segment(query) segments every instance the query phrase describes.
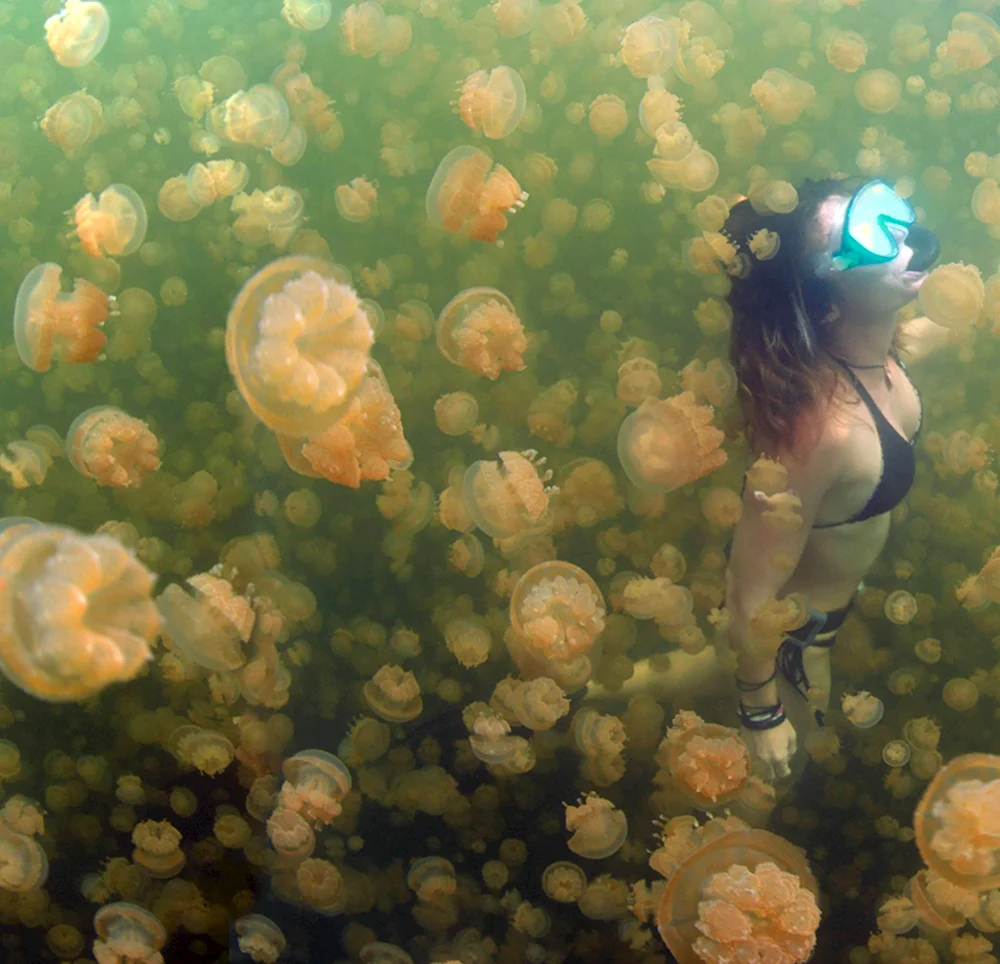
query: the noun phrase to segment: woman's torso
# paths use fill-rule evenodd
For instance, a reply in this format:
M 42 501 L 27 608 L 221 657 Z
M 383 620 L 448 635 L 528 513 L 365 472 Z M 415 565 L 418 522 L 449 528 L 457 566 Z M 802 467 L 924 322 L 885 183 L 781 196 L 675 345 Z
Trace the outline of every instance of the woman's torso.
M 895 432 L 905 440 L 912 440 L 921 422 L 920 396 L 896 360 L 889 359 L 889 385 L 882 371 L 858 371 L 842 373 L 847 391 L 837 393 L 825 430 L 828 440 L 839 448 L 842 456 L 837 462 L 844 467 L 822 499 L 800 562 L 782 592 L 803 592 L 815 607 L 830 610 L 846 605 L 883 549 L 888 536 L 891 513 L 885 512 L 860 521 L 836 524 L 862 513 L 876 491 L 890 482 L 899 483 L 899 464 L 883 465 L 884 448 L 892 459 L 900 460 L 899 439 L 889 440 L 888 433 Z M 862 400 L 852 380 L 858 380 L 869 395 L 869 404 Z M 869 410 L 872 405 L 879 409 L 886 422 L 877 425 L 878 415 Z

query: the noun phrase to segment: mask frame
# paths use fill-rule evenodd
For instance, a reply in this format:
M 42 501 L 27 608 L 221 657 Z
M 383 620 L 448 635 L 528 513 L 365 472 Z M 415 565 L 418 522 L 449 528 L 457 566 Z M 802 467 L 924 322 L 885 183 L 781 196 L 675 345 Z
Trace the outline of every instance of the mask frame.
M 908 230 L 916 221 L 916 214 L 912 205 L 898 195 L 886 181 L 877 177 L 865 183 L 850 199 L 844 218 L 844 226 L 840 246 L 832 257 L 832 268 L 843 271 L 856 267 L 883 264 L 891 261 L 899 254 L 899 241 L 890 229 L 890 225 L 898 225 Z

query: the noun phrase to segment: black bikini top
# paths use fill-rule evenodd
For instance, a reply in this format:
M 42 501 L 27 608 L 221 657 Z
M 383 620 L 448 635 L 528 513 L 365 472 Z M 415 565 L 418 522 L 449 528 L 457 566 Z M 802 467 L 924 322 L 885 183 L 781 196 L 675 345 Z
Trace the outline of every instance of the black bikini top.
M 843 522 L 816 524 L 812 528 L 824 529 L 863 521 L 891 511 L 906 497 L 914 481 L 916 465 L 914 446 L 918 438 L 922 423 L 922 404 L 917 427 L 912 438 L 908 441 L 895 429 L 875 403 L 868 391 L 849 367 L 838 359 L 839 363 L 861 399 L 871 413 L 880 443 L 882 465 L 880 477 L 874 490 L 864 506 L 857 512 Z M 894 352 L 894 359 L 905 374 L 905 368 Z M 919 403 L 920 399 L 918 390 L 913 386 Z

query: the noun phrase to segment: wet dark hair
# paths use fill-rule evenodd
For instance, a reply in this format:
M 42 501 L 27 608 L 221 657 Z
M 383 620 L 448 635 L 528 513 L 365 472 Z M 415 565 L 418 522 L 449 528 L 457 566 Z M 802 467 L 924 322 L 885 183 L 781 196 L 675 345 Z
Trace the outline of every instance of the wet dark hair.
M 817 275 L 817 239 L 814 232 L 818 208 L 831 196 L 851 196 L 865 181 L 857 178 L 808 180 L 798 187 L 798 206 L 788 214 L 759 214 L 748 199 L 733 206 L 723 230 L 737 246 L 743 269 L 734 274 L 728 299 L 733 315 L 729 356 L 738 380 L 738 393 L 750 442 L 755 450 L 772 454 L 807 451 L 818 438 L 822 419 L 814 418 L 832 398 L 839 384 L 829 356 L 834 329 L 830 322 L 841 310 L 835 287 L 827 277 Z M 761 261 L 750 252 L 749 239 L 763 228 L 776 233 L 781 241 L 773 257 Z

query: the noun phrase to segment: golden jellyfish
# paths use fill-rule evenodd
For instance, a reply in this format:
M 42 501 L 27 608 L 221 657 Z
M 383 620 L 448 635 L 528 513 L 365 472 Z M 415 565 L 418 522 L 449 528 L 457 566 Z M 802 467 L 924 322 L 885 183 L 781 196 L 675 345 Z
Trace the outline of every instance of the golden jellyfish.
M 508 721 L 488 711 L 476 715 L 470 729 L 469 742 L 473 753 L 476 758 L 490 765 L 504 764 L 512 760 L 519 751 L 523 738 L 509 736 L 511 728 Z
M 586 875 L 582 868 L 578 865 L 569 861 L 557 861 L 548 865 L 542 873 L 541 881 L 544 892 L 551 899 L 561 903 L 575 903 L 582 895 L 588 884 Z
M 215 672 L 235 671 L 247 662 L 242 646 L 249 641 L 255 618 L 251 603 L 246 597 L 236 594 L 228 580 L 203 572 L 187 579 L 187 589 L 176 583 L 167 586 L 156 601 L 163 625 L 162 630 L 165 640 L 194 664 Z
M 902 82 L 897 74 L 887 69 L 874 69 L 866 71 L 860 75 L 855 85 L 855 96 L 858 102 L 864 109 L 877 114 L 889 113 L 898 106 L 902 95 Z
M 351 791 L 352 781 L 350 771 L 339 757 L 319 749 L 302 750 L 282 762 L 282 772 L 285 779 L 278 796 L 278 806 L 299 814 L 316 828 L 328 824 L 342 813 L 342 800 Z
M 801 964 L 809 959 L 815 946 L 820 913 L 816 900 L 819 891 L 802 852 L 778 836 L 765 830 L 752 830 L 733 818 L 713 820 L 697 829 L 679 828 L 689 838 L 678 852 L 683 857 L 671 870 L 655 915 L 658 932 L 679 964 L 700 964 L 738 959 L 777 961 Z
M 477 287 L 465 289 L 449 301 L 439 315 L 436 326 L 437 344 L 442 354 L 451 362 L 495 381 L 502 371 L 519 371 L 525 368 L 523 356 L 528 344 L 524 329 L 511 301 L 496 288 Z
M 795 123 L 806 109 L 811 106 L 816 96 L 816 89 L 809 83 L 780 68 L 769 68 L 751 87 L 751 94 L 762 112 L 777 123 L 784 125 Z
M 248 91 L 238 90 L 210 111 L 207 118 L 207 129 L 217 136 L 238 144 L 246 144 L 261 149 L 269 149 L 286 137 L 291 121 L 289 104 L 279 91 L 270 84 L 258 84 Z
M 693 712 L 684 711 L 677 714 L 666 734 L 665 743 L 670 773 L 681 790 L 700 807 L 708 807 L 732 800 L 740 794 L 750 775 L 750 759 L 748 750 L 736 730 L 716 724 L 707 723 Z
M 633 75 L 638 78 L 648 78 L 662 74 L 671 67 L 677 54 L 678 44 L 677 31 L 673 24 L 657 16 L 647 15 L 628 25 L 622 35 L 620 51 L 621 60 Z
M 67 434 L 66 454 L 74 468 L 83 476 L 95 480 L 100 486 L 127 487 L 139 485 L 147 474 L 156 471 L 160 466 L 158 455 L 159 442 L 146 423 L 112 406 L 99 406 L 83 412 L 74 419 Z
M 81 90 L 61 98 L 46 111 L 40 123 L 41 129 L 47 138 L 63 150 L 67 157 L 72 157 L 82 148 L 94 141 L 104 131 L 103 109 L 99 100 Z
M 77 202 L 72 211 L 75 235 L 86 253 L 94 258 L 127 256 L 138 250 L 145 238 L 147 226 L 147 216 L 144 202 L 130 186 L 122 184 L 112 184 L 103 190 L 97 199 L 91 194 L 87 194 Z
M 106 43 L 110 29 L 110 17 L 104 5 L 96 0 L 67 0 L 60 12 L 48 18 L 44 23 L 46 42 L 60 66 L 74 68 L 86 66 L 97 57 Z
M 381 52 L 386 41 L 388 33 L 387 19 L 380 3 L 375 0 L 363 0 L 363 2 L 351 5 L 343 13 L 341 23 L 341 31 L 349 51 L 366 59 L 371 59 Z
M 629 830 L 625 813 L 618 809 L 608 800 L 594 793 L 583 795 L 576 806 L 566 804 L 565 825 L 573 833 L 567 843 L 569 849 L 580 856 L 592 859 L 603 859 L 617 852 L 625 842 Z
M 603 629 L 606 611 L 600 590 L 592 578 L 580 567 L 561 561 L 551 561 L 538 564 L 523 574 L 513 589 L 510 605 L 511 625 L 518 639 L 532 656 L 545 662 L 570 660 L 588 652 Z
M 429 185 L 425 201 L 426 214 L 431 223 L 453 233 L 461 233 L 470 239 L 493 243 L 508 224 L 505 213 L 513 213 L 522 208 L 528 197 L 511 173 L 502 165 L 496 164 L 482 151 L 466 145 L 454 149 L 442 159 Z
M 977 753 L 956 757 L 938 771 L 924 793 L 914 815 L 916 841 L 922 857 L 932 871 L 951 883 L 979 893 L 1000 886 L 1000 828 L 996 827 L 1000 792 L 1000 757 L 989 754 Z
M 451 619 L 445 624 L 443 634 L 447 648 L 465 668 L 472 668 L 482 664 L 488 659 L 492 644 L 492 637 L 485 622 L 477 617 Z
M 191 194 L 189 186 L 189 178 L 181 175 L 177 175 L 166 180 L 158 192 L 157 203 L 158 209 L 168 220 L 179 223 L 191 220 L 202 210 L 203 204 Z
M 500 65 L 489 71 L 479 70 L 469 75 L 461 84 L 459 89 L 458 110 L 463 122 L 474 131 L 479 130 L 489 139 L 503 139 L 513 132 L 524 117 L 526 106 L 526 96 L 524 84 L 518 72 L 512 68 Z
M 295 29 L 306 31 L 314 31 L 322 29 L 330 21 L 332 14 L 332 7 L 331 0 L 283 0 L 281 13 L 284 20 Z
M 570 704 L 563 689 L 551 678 L 542 676 L 534 679 L 518 682 L 508 677 L 496 686 L 491 703 L 505 717 L 535 731 L 549 730 L 564 716 L 569 712 Z
M 256 914 L 247 914 L 236 919 L 233 926 L 236 933 L 239 950 L 257 964 L 276 964 L 286 946 L 286 939 L 282 931 L 274 921 L 264 915 Z
M 94 915 L 93 924 L 98 939 L 94 941 L 93 954 L 98 964 L 162 964 L 163 958 L 159 952 L 166 940 L 167 934 L 163 924 L 151 913 L 138 905 L 127 902 L 114 902 L 101 907 Z
M 608 94 L 601 94 L 590 103 L 588 110 L 588 121 L 592 131 L 604 142 L 608 142 L 618 137 L 626 129 L 628 122 L 628 113 L 623 100 L 616 95 Z
M 538 459 L 536 452 L 530 450 L 524 453 L 501 452 L 495 460 L 475 462 L 466 471 L 462 485 L 464 502 L 476 525 L 485 533 L 494 538 L 505 538 L 515 535 L 527 535 L 543 531 L 550 526 L 549 493 L 545 485 L 551 476 L 549 472 L 541 473 L 545 459 Z
M 413 459 L 413 452 L 404 435 L 401 414 L 381 369 L 373 360 L 369 360 L 368 368 L 356 395 L 342 418 L 324 431 L 305 440 L 279 436 L 279 444 L 289 466 L 304 475 L 320 477 L 356 489 L 362 481 L 382 481 L 388 479 L 393 470 L 408 468 Z
M 908 625 L 917 614 L 918 606 L 916 598 L 910 593 L 904 590 L 896 590 L 885 597 L 883 608 L 884 614 L 889 621 L 897 625 Z
M 222 733 L 211 729 L 189 724 L 180 726 L 170 734 L 169 747 L 177 760 L 192 767 L 209 776 L 214 776 L 226 769 L 235 759 L 235 749 L 231 741 Z
M 53 359 L 72 364 L 84 364 L 95 361 L 107 342 L 100 328 L 109 315 L 110 300 L 107 294 L 90 282 L 81 278 L 75 279 L 73 292 L 63 292 L 61 286 L 62 267 L 52 263 L 43 263 L 32 269 L 21 283 L 15 303 L 13 316 L 14 338 L 18 354 L 24 364 L 36 371 L 47 372 Z
M 0 822 L 0 887 L 18 893 L 23 893 L 42 887 L 47 878 L 49 866 L 45 851 L 30 835 L 19 832 Z
M 639 488 L 656 491 L 670 491 L 704 477 L 726 463 L 727 455 L 721 448 L 724 434 L 712 425 L 713 411 L 709 405 L 698 405 L 692 392 L 685 392 L 668 399 L 647 399 L 624 420 L 619 430 L 617 446 L 620 463 L 630 481 Z
M 949 329 L 959 331 L 969 327 L 977 320 L 985 302 L 986 291 L 979 269 L 974 265 L 957 262 L 937 266 L 921 285 L 918 297 L 920 306 L 930 320 Z
M 186 856 L 179 846 L 183 835 L 168 821 L 145 820 L 137 824 L 132 832 L 132 839 L 135 849 L 132 856 L 133 862 L 140 866 L 154 879 L 168 879 L 180 873 L 186 862 Z
M 852 725 L 860 729 L 867 729 L 873 727 L 881 721 L 884 713 L 884 704 L 880 699 L 865 691 L 861 691 L 855 694 L 844 694 L 841 701 L 841 707 L 846 717 Z
M 366 221 L 376 212 L 377 192 L 378 184 L 363 177 L 356 177 L 347 184 L 340 185 L 335 189 L 334 197 L 338 213 L 346 220 L 355 223 L 361 223 Z
M 316 841 L 314 830 L 301 814 L 286 808 L 277 807 L 266 817 L 266 826 L 268 839 L 279 854 L 290 859 L 300 859 L 309 856 L 314 850 Z
M 493 0 L 491 7 L 498 29 L 502 36 L 509 38 L 518 37 L 531 31 L 537 19 L 539 8 L 539 0 Z
M 475 427 L 478 421 L 479 409 L 478 403 L 474 396 L 467 392 L 454 392 L 439 396 L 434 405 L 435 423 L 441 432 L 450 436 L 460 436 L 471 432 Z
M 868 49 L 867 43 L 861 35 L 853 31 L 833 30 L 825 40 L 824 53 L 828 62 L 838 70 L 848 73 L 854 73 L 866 64 Z
M 6 451 L 0 454 L 0 469 L 9 476 L 11 486 L 15 489 L 22 489 L 43 483 L 52 464 L 52 457 L 47 450 L 32 442 L 18 440 L 8 443 Z
M 133 679 L 150 657 L 149 646 L 159 631 L 159 619 L 151 595 L 154 576 L 115 539 L 101 535 L 85 536 L 68 529 L 22 520 L 0 530 L 0 581 L 5 589 L 0 595 L 0 668 L 10 681 L 29 694 L 52 703 L 81 700 L 96 694 L 110 683 Z
M 253 276 L 238 294 L 229 313 L 226 330 L 226 358 L 237 387 L 255 415 L 270 428 L 291 438 L 316 436 L 346 414 L 364 376 L 374 335 L 354 289 L 336 279 L 334 269 L 314 258 L 295 256 L 276 260 Z
M 946 706 L 958 712 L 966 712 L 974 707 L 979 702 L 979 690 L 972 680 L 961 677 L 957 677 L 947 681 L 942 690 L 942 699 Z
M 389 722 L 398 723 L 407 722 L 419 716 L 424 708 L 419 685 L 413 673 L 393 664 L 386 664 L 379 668 L 370 681 L 364 684 L 363 695 L 366 703 L 381 718 Z

